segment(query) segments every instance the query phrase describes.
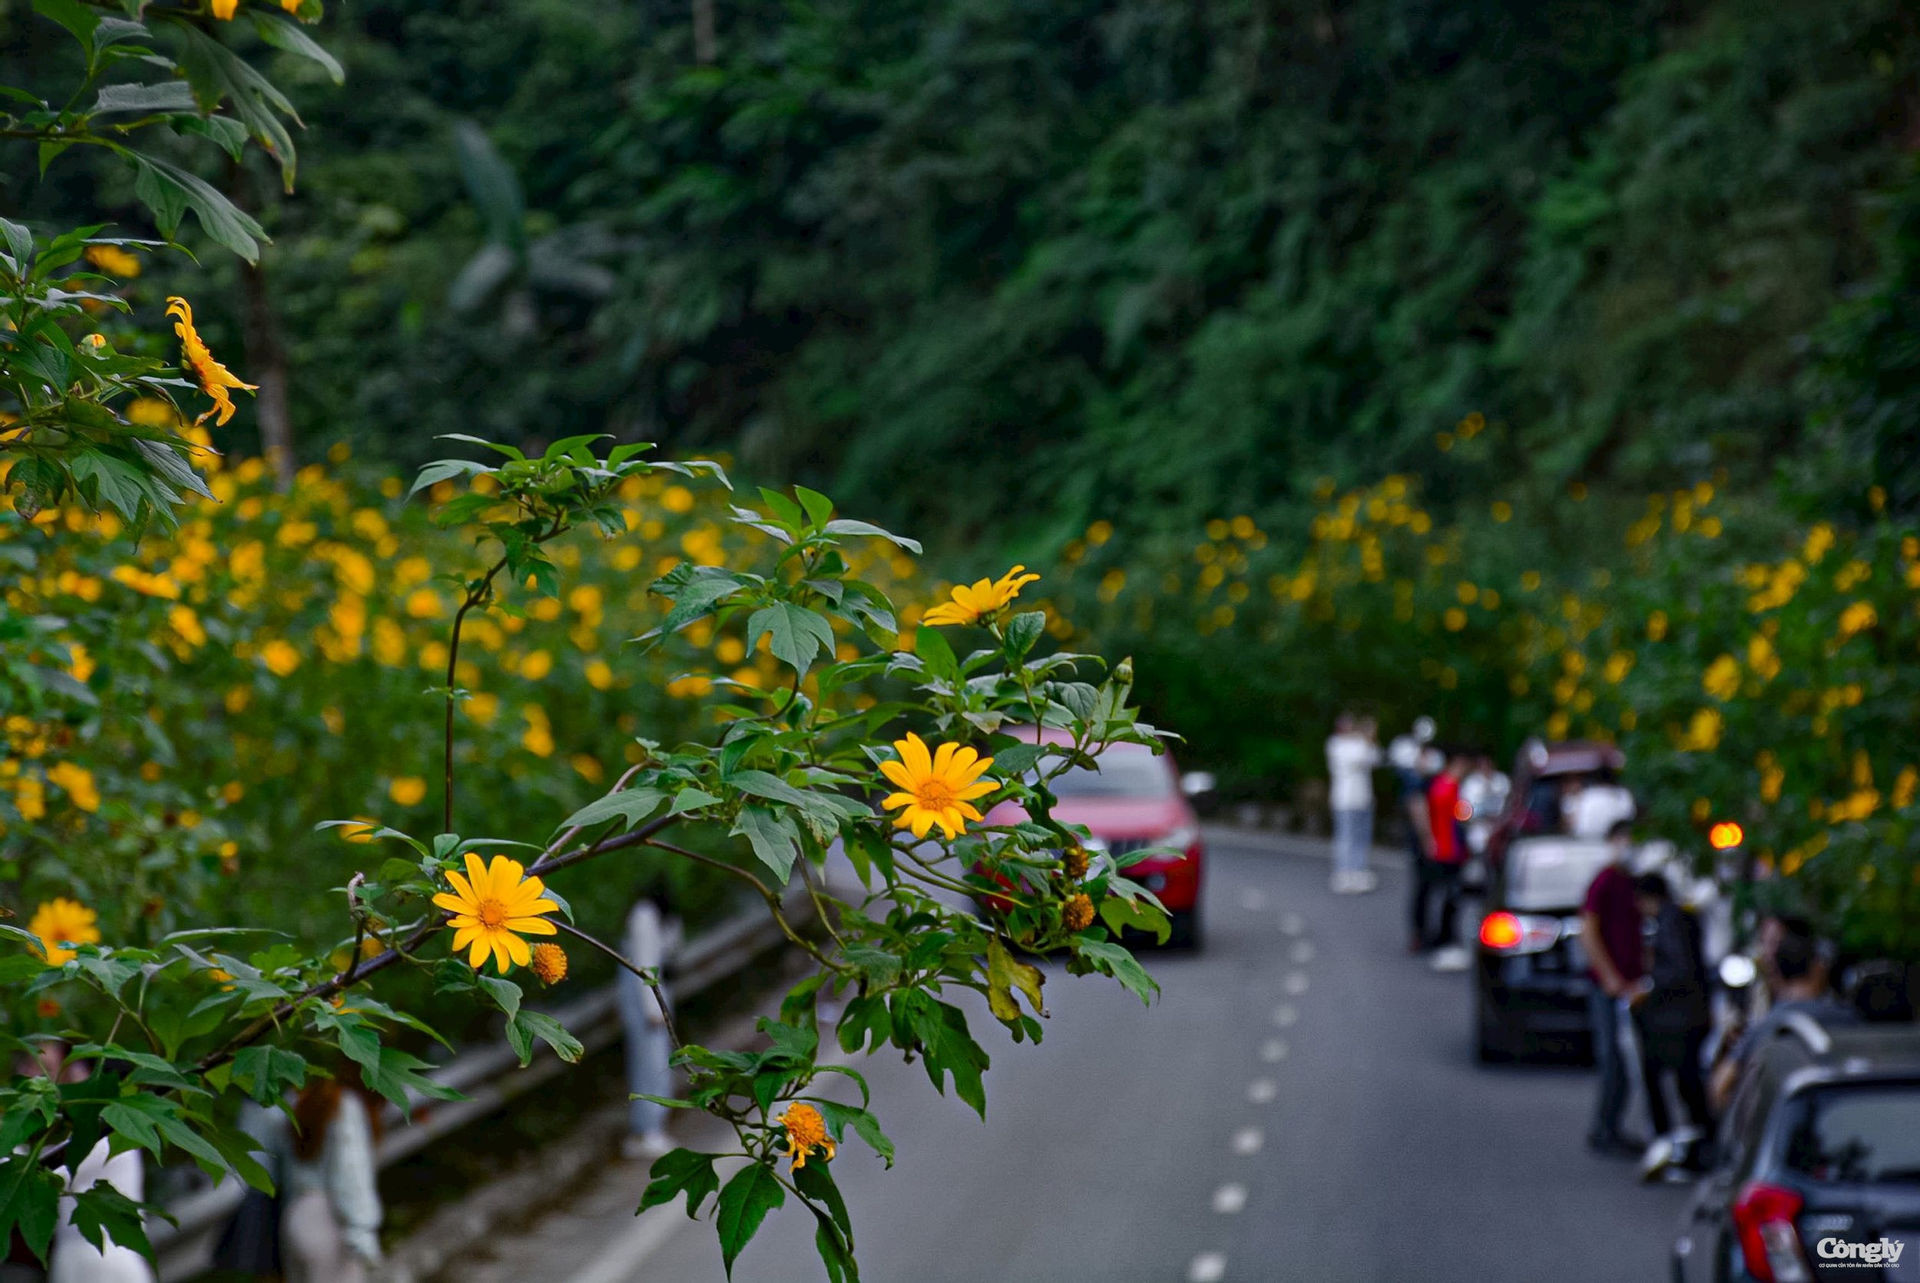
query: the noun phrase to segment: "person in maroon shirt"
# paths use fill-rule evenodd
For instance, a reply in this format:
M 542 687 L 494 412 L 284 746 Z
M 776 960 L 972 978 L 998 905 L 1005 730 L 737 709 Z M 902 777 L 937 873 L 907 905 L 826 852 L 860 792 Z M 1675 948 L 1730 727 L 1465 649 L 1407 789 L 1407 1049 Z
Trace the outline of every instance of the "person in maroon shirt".
M 1633 999 L 1645 970 L 1642 919 L 1630 870 L 1631 826 L 1624 820 L 1613 825 L 1607 840 L 1613 852 L 1612 861 L 1593 878 L 1582 905 L 1582 943 L 1589 961 L 1588 973 L 1595 986 L 1588 994 L 1598 1080 L 1595 1110 L 1587 1138 L 1589 1148 L 1599 1153 L 1638 1155 L 1645 1146 L 1621 1134 L 1620 1125 L 1628 1094 L 1628 1079 L 1619 1036 L 1620 1005 Z
M 1446 969 L 1464 969 L 1470 960 L 1454 946 L 1460 872 L 1466 855 L 1458 824 L 1459 783 L 1468 766 L 1468 757 L 1457 753 L 1449 757 L 1444 768 L 1427 787 L 1428 833 L 1424 856 L 1417 866 L 1411 911 L 1414 950 L 1441 948 L 1443 956 L 1436 956 L 1435 964 Z M 1429 934 L 1430 900 L 1437 895 L 1440 901 L 1439 927 L 1436 933 Z

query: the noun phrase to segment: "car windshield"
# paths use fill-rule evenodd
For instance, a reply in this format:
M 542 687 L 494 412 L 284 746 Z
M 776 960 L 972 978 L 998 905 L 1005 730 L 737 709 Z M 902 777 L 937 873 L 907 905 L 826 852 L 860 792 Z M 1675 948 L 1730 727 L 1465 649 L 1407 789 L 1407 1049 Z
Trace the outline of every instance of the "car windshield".
M 1051 789 L 1059 799 L 1096 797 L 1158 799 L 1170 797 L 1175 789 L 1171 774 L 1162 760 L 1147 752 L 1109 752 L 1098 759 L 1098 772 L 1076 767 L 1065 772 L 1052 783 Z
M 1507 857 L 1506 908 L 1521 910 L 1569 910 L 1581 905 L 1593 877 L 1610 862 L 1610 848 L 1604 842 L 1541 838 L 1516 842 Z
M 1834 1087 L 1809 1092 L 1789 1135 L 1785 1156 L 1786 1168 L 1817 1182 L 1840 1184 L 1920 1184 L 1920 1082 Z

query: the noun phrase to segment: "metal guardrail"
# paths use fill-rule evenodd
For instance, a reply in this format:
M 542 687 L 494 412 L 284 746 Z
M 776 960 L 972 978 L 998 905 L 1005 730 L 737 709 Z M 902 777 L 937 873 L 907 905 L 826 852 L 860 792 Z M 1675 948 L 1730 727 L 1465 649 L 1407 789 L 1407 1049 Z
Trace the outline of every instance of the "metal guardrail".
M 568 1068 L 542 1043 L 525 1069 L 502 1039 L 459 1051 L 425 1075 L 437 1084 L 462 1092 L 466 1099 L 448 1102 L 416 1098 L 407 1114 L 387 1105 L 385 1134 L 376 1157 L 381 1167 L 389 1166 L 502 1107 Z M 665 986 L 671 998 L 682 1000 L 744 970 L 754 957 L 782 943 L 784 935 L 763 906 L 731 916 L 686 943 L 666 964 Z M 232 1177 L 177 1198 L 166 1207 L 175 1222 L 149 1225 L 161 1283 L 174 1283 L 207 1268 L 218 1232 L 244 1198 L 244 1183 Z M 583 1044 L 583 1056 L 604 1049 L 621 1037 L 617 982 L 597 988 L 555 1008 L 545 1009 Z M 797 925 L 813 916 L 811 898 L 797 888 L 786 897 L 783 912 Z

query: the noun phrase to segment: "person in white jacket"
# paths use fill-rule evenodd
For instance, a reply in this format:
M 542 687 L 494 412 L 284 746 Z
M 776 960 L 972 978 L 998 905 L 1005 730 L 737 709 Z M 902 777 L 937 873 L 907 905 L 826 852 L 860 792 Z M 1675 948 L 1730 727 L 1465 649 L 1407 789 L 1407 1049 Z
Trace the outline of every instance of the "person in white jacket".
M 293 1131 L 283 1132 L 275 1147 L 281 1200 L 281 1252 L 287 1283 L 365 1283 L 369 1269 L 381 1260 L 378 1232 L 384 1216 L 377 1183 L 378 1120 L 375 1103 L 355 1084 L 315 1077 L 300 1092 L 293 1105 Z
M 1329 799 L 1334 831 L 1334 860 L 1331 887 L 1335 893 L 1363 893 L 1373 890 L 1378 879 L 1367 867 L 1373 832 L 1373 796 L 1372 773 L 1380 764 L 1381 756 L 1373 721 L 1344 713 L 1336 720 L 1335 731 L 1325 744 L 1330 782 Z

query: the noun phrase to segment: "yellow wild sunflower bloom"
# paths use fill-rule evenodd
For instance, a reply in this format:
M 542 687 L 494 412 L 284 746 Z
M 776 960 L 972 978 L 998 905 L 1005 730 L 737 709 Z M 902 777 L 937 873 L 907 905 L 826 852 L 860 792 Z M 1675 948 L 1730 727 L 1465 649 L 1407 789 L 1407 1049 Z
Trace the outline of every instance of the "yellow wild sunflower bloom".
M 75 950 L 64 946 L 99 943 L 102 937 L 97 927 L 97 913 L 79 902 L 61 897 L 39 904 L 27 929 L 41 941 L 40 951 L 49 965 L 58 966 L 77 956 Z
M 971 585 L 958 585 L 952 591 L 951 600 L 934 607 L 925 614 L 923 622 L 929 625 L 972 624 L 1003 609 L 1016 597 L 1024 586 L 1039 579 L 1039 574 L 1025 573 L 1025 565 L 1016 565 L 997 581 L 982 578 Z
M 198 416 L 195 421 L 196 427 L 217 413 L 216 425 L 224 426 L 236 411 L 228 389 L 255 390 L 256 385 L 245 384 L 215 358 L 197 332 L 189 305 L 182 297 L 172 296 L 167 301 L 167 314 L 176 318 L 175 330 L 182 343 L 184 361 L 203 392 L 215 401 L 214 407 Z M 224 19 L 232 16 L 233 0 L 226 0 L 224 14 L 219 11 L 224 0 L 215 0 L 215 15 Z
M 789 1153 L 792 1157 L 792 1169 L 798 1170 L 804 1167 L 808 1157 L 817 1150 L 828 1160 L 834 1159 L 837 1149 L 835 1142 L 828 1136 L 823 1117 L 815 1107 L 805 1103 L 795 1102 L 775 1122 L 785 1128 Z
M 522 935 L 555 935 L 558 929 L 542 915 L 559 910 L 557 902 L 545 898 L 542 879 L 525 875 L 524 865 L 503 855 L 496 855 L 488 866 L 473 851 L 465 855 L 466 875 L 450 869 L 445 873 L 455 892 L 435 894 L 432 902 L 451 913 L 448 925 L 454 930 L 453 950 L 469 950 L 468 961 L 478 971 L 492 955 L 502 975 L 513 965 L 529 965 L 533 955 Z
M 880 762 L 880 770 L 900 791 L 888 795 L 881 803 L 884 809 L 904 808 L 894 820 L 895 827 L 909 829 L 915 838 L 924 838 L 937 823 L 950 840 L 963 833 L 966 821 L 984 819 L 972 802 L 1000 787 L 996 780 L 980 778 L 994 760 L 980 757 L 974 748 L 948 743 L 932 752 L 916 734 L 909 732 L 905 739 L 893 743 L 899 759 Z

